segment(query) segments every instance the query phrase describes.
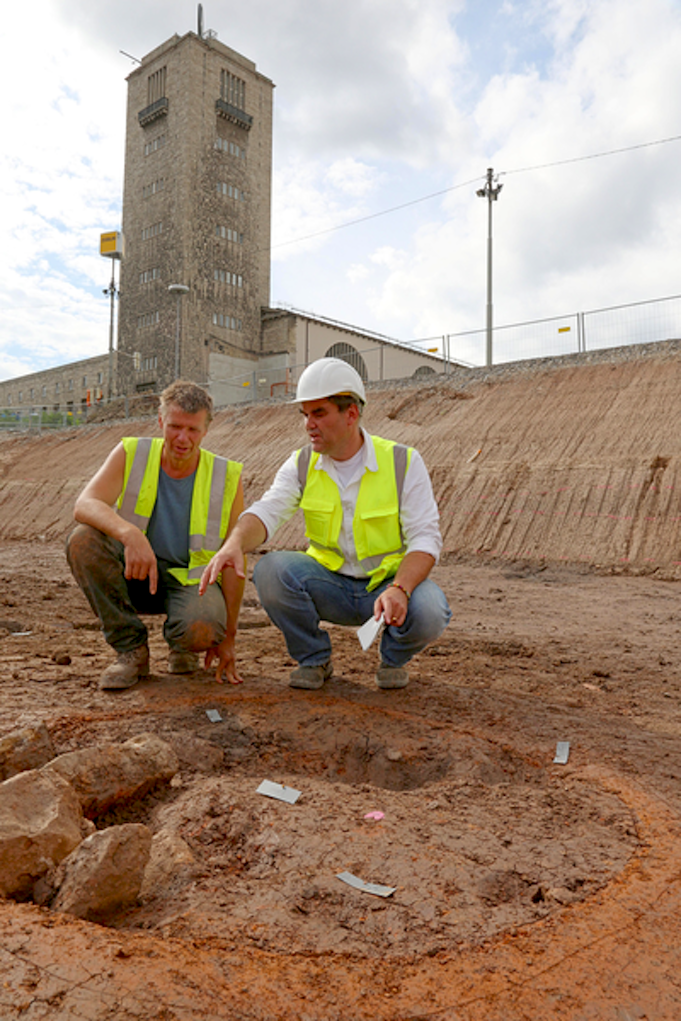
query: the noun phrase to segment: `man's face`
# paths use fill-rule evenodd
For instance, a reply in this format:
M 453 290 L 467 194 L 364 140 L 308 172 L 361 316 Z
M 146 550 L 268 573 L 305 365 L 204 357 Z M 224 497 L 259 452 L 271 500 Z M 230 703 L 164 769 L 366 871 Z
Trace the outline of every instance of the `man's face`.
M 197 457 L 201 443 L 207 432 L 207 412 L 203 410 L 190 414 L 171 404 L 166 411 L 163 417 L 159 414 L 159 422 L 165 443 L 165 451 L 171 463 L 175 466 L 182 466 L 190 463 Z
M 305 427 L 314 451 L 342 460 L 347 454 L 348 443 L 355 434 L 358 415 L 357 407 L 353 404 L 345 411 L 341 412 L 333 402 L 327 399 L 302 402 L 300 409 L 305 421 Z

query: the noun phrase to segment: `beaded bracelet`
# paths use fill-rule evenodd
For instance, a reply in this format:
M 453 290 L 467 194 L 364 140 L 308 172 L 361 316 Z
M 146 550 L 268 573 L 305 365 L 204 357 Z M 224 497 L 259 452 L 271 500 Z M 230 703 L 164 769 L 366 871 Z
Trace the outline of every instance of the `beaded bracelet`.
M 394 587 L 402 591 L 406 595 L 408 602 L 411 597 L 411 593 L 402 585 L 396 582 L 391 581 L 388 587 Z

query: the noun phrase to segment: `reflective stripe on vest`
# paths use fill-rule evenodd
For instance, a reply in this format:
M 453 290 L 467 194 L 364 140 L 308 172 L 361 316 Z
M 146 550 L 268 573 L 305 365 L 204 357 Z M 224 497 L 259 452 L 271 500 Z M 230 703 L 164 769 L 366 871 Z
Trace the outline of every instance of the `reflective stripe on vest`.
M 127 521 L 134 524 L 146 533 L 156 496 L 158 475 L 163 440 L 156 440 L 157 447 L 154 451 L 154 457 L 149 457 L 155 442 L 150 438 L 131 439 L 127 438 L 122 441 L 126 455 L 126 464 L 123 490 L 119 498 L 118 505 L 119 514 Z M 137 513 L 137 507 L 143 488 L 144 475 L 148 471 L 155 479 L 152 505 L 147 514 Z
M 231 461 L 201 449 L 195 476 L 190 511 L 189 568 L 172 568 L 171 573 L 184 584 L 197 584 L 206 565 L 221 546 L 227 531 L 233 502 L 237 489 L 242 467 L 240 463 Z M 124 438 L 122 442 L 126 455 L 124 486 L 118 501 L 118 514 L 146 532 L 156 502 L 163 444 L 163 438 Z
M 384 578 L 395 574 L 404 555 L 405 549 L 399 522 L 399 511 L 406 472 L 413 449 L 378 437 L 372 437 L 379 471 L 365 471 L 361 481 L 353 519 L 353 537 L 360 567 L 370 578 L 369 591 L 378 586 Z M 299 451 L 297 465 L 302 490 L 301 507 L 305 514 L 307 539 L 311 542 L 307 552 L 330 570 L 339 570 L 344 559 L 338 543 L 342 521 L 342 509 L 338 487 L 326 472 L 314 468 L 320 456 L 307 447 Z

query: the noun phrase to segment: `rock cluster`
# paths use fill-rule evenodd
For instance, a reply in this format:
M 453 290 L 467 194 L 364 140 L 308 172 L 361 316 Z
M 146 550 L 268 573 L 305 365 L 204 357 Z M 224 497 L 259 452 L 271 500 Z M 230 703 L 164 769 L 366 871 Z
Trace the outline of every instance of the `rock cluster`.
M 140 797 L 159 784 L 168 783 L 179 770 L 178 759 L 170 745 L 152 734 L 141 734 L 122 744 L 88 748 L 56 757 L 45 727 L 17 731 L 0 742 L 0 776 L 7 777 L 0 785 L 0 896 L 29 900 L 91 920 L 104 921 L 136 901 L 144 884 L 148 891 L 163 871 L 156 855 L 152 855 L 152 832 L 145 824 L 129 823 L 98 830 L 93 820 L 115 806 Z

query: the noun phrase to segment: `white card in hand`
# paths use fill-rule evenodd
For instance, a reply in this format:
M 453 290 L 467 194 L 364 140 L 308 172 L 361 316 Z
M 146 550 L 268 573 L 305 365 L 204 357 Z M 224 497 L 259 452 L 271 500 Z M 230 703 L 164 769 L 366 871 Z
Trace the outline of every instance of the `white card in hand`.
M 372 617 L 367 620 L 356 632 L 363 650 L 366 652 L 382 629 L 384 625 L 384 618 L 382 613 L 378 621 Z

